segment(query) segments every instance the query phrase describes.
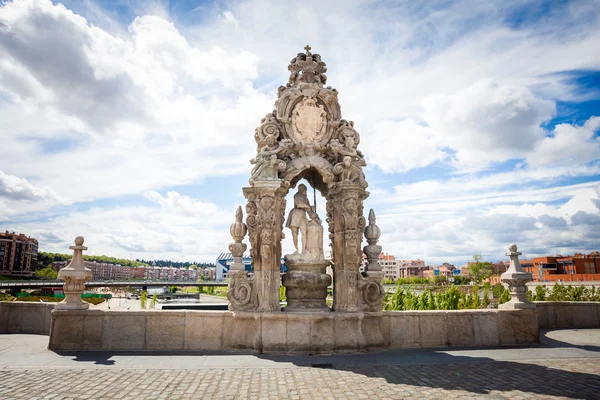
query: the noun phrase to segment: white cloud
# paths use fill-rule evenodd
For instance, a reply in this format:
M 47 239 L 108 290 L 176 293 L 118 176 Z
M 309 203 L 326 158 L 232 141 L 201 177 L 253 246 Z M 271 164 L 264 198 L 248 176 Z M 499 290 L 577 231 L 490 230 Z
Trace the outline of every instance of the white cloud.
M 59 197 L 51 190 L 47 188 L 41 188 L 31 184 L 26 179 L 17 177 L 17 176 L 7 174 L 0 170 L 0 197 L 8 198 L 8 199 L 20 201 L 36 201 L 45 200 L 58 201 Z
M 557 125 L 554 129 L 552 137 L 547 137 L 540 141 L 533 150 L 527 157 L 527 161 L 528 165 L 535 167 L 551 165 L 569 165 L 584 164 L 590 161 L 600 159 L 600 138 L 595 137 L 595 132 L 600 129 L 600 117 L 592 117 L 582 126 L 576 126 L 564 123 Z
M 364 149 L 368 162 L 378 166 L 383 172 L 402 172 L 417 168 L 426 166 L 446 157 L 445 153 L 439 149 L 430 128 L 418 124 L 412 119 L 398 121 L 384 121 L 374 124 L 369 139 L 365 144 Z
M 79 15 L 48 0 L 20 0 L 0 5 L 0 169 L 16 177 L 26 177 L 32 192 L 46 189 L 86 210 L 62 215 L 50 208 L 57 201 L 0 199 L 0 218 L 10 219 L 3 227 L 37 234 L 54 251 L 65 251 L 74 236 L 84 234 L 91 251 L 121 256 L 139 252 L 154 257 L 212 258 L 229 244 L 227 229 L 234 211 L 219 212 L 221 206 L 163 189 L 196 184 L 207 178 L 250 172 L 248 161 L 254 153 L 253 132 L 263 115 L 271 110 L 278 86 L 287 82 L 287 62 L 308 43 L 328 64 L 329 83 L 338 89 L 344 118 L 355 120 L 369 165 L 389 173 L 380 187 L 374 185 L 369 203 L 375 206 L 383 232 L 383 247 L 405 258 L 420 257 L 430 260 L 456 259 L 475 253 L 503 255 L 506 245 L 518 238 L 525 250 L 590 248 L 588 225 L 571 223 L 597 213 L 600 200 L 593 192 L 599 174 L 595 118 L 582 125 L 558 125 L 549 138 L 539 125 L 555 114 L 555 101 L 575 101 L 593 97 L 570 80 L 569 71 L 600 69 L 600 53 L 589 50 L 600 47 L 599 10 L 595 2 L 581 2 L 553 8 L 541 18 L 516 28 L 506 25 L 512 12 L 527 5 L 503 2 L 377 4 L 349 1 L 341 8 L 332 3 L 304 1 L 290 13 L 287 3 L 232 2 L 226 11 L 204 4 L 202 23 L 187 25 L 161 3 L 130 3 L 132 19 L 123 26 L 94 3 L 78 4 Z M 411 177 L 410 183 L 398 184 L 408 171 L 438 163 L 442 177 Z M 220 193 L 225 200 L 239 195 L 220 181 L 208 189 Z M 533 219 L 535 229 L 514 232 L 500 227 Z M 98 210 L 80 202 L 109 198 L 113 204 Z M 501 172 L 497 163 L 515 158 L 527 161 Z M 122 195 L 137 199 L 138 206 L 115 207 Z M 49 216 L 49 222 L 21 222 Z M 460 174 L 447 179 L 448 171 Z
M 544 133 L 540 126 L 542 122 L 549 120 L 554 112 L 554 102 L 539 99 L 524 87 L 502 84 L 489 80 L 482 80 L 452 95 L 433 95 L 425 98 L 423 118 L 431 128 L 435 135 L 436 142 L 440 147 L 447 146 L 456 152 L 455 156 L 458 163 L 470 167 L 484 167 L 494 162 L 501 162 L 513 158 L 522 158 L 526 151 L 533 149 L 537 141 L 544 137 Z

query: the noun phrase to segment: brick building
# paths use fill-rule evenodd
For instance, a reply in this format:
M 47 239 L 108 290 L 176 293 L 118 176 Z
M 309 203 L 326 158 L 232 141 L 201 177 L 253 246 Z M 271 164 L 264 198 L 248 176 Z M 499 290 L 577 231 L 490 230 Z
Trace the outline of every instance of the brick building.
M 600 280 L 600 253 L 596 251 L 586 255 L 579 253 L 572 256 L 564 256 L 560 255 L 554 256 L 537 257 L 529 260 L 520 260 L 521 265 L 525 271 L 529 272 L 533 275 L 534 281 L 575 281 Z
M 11 276 L 32 276 L 37 266 L 38 243 L 36 239 L 27 236 L 23 234 L 10 233 L 7 231 L 4 233 L 0 233 L 0 275 Z

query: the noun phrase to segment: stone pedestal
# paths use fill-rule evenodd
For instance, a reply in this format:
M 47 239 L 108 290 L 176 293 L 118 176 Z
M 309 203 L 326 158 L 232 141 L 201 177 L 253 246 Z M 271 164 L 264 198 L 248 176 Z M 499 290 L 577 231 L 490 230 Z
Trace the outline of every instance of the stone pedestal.
M 525 309 L 532 309 L 536 308 L 535 304 L 528 301 L 526 297 L 527 289 L 526 283 L 532 281 L 533 279 L 531 274 L 524 271 L 521 266 L 518 257 L 522 253 L 517 251 L 517 245 L 510 245 L 509 251 L 506 255 L 510 256 L 510 266 L 508 270 L 501 275 L 501 281 L 507 284 L 511 295 L 511 299 L 509 302 L 499 305 L 498 308 L 506 310 Z
M 285 256 L 285 261 L 288 271 L 282 278 L 282 283 L 286 290 L 287 306 L 282 310 L 288 312 L 317 312 L 321 311 L 328 312 L 332 310 L 326 305 L 327 289 L 331 282 L 331 277 L 325 272 L 330 262 L 323 260 L 304 260 L 301 255 L 291 255 Z
M 80 310 L 89 308 L 89 304 L 81 300 L 81 296 L 85 289 L 85 282 L 92 278 L 92 271 L 84 266 L 82 251 L 88 248 L 83 246 L 84 240 L 83 236 L 75 238 L 75 246 L 68 247 L 74 251 L 73 258 L 68 266 L 59 271 L 58 278 L 65 281 L 63 289 L 66 296 L 64 300 L 56 305 L 55 309 L 72 310 Z

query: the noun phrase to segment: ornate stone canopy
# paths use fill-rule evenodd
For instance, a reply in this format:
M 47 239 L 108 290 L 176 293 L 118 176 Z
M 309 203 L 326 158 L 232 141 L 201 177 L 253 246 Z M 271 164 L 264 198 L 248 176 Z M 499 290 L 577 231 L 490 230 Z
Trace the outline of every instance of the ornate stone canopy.
M 311 53 L 309 45 L 304 51 L 292 59 L 288 67 L 290 74 L 289 83 L 279 88 L 274 110 L 263 118 L 254 135 L 257 146 L 257 155 L 251 160 L 252 168 L 249 184 L 243 191 L 248 201 L 246 209 L 251 251 L 254 263 L 253 290 L 257 292 L 256 304 L 247 304 L 242 307 L 270 312 L 279 308 L 279 261 L 281 257 L 281 241 L 284 236 L 282 230 L 285 217 L 286 195 L 303 178 L 327 198 L 327 219 L 334 272 L 334 311 L 378 310 L 382 307 L 379 294 L 373 295 L 373 281 L 382 294 L 380 268 L 375 260 L 369 264 L 369 276 L 360 276 L 359 269 L 362 258 L 361 244 L 365 221 L 362 202 L 368 195 L 363 168 L 366 164 L 363 154 L 357 149 L 361 139 L 352 122 L 342 119 L 337 90 L 329 86 L 325 87 L 327 68 L 320 55 Z M 368 280 L 370 294 L 366 303 L 359 293 Z M 240 279 L 249 279 L 236 273 L 237 282 L 241 284 Z M 239 304 L 233 297 L 230 304 Z M 284 276 L 284 285 L 290 278 Z M 232 278 L 232 287 L 236 284 Z

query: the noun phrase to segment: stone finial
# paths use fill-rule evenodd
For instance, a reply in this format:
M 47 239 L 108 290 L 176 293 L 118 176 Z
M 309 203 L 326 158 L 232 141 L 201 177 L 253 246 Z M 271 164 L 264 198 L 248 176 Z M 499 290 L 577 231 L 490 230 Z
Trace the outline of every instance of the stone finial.
M 381 271 L 382 267 L 379 263 L 378 259 L 382 249 L 377 243 L 381 235 L 381 230 L 376 224 L 376 217 L 373 209 L 371 209 L 369 213 L 369 224 L 365 227 L 364 234 L 367 241 L 368 245 L 363 248 L 363 251 L 367 257 L 368 264 L 366 267 L 366 271 Z
M 68 266 L 59 271 L 58 278 L 65 281 L 63 289 L 66 296 L 63 301 L 56 305 L 56 309 L 85 309 L 89 308 L 89 304 L 81 300 L 81 295 L 85 289 L 85 282 L 92 278 L 92 274 L 91 270 L 85 267 L 83 256 L 83 252 L 87 247 L 83 246 L 84 238 L 80 236 L 75 238 L 75 245 L 69 247 L 73 252 L 73 256 L 71 261 Z
M 511 300 L 509 302 L 499 305 L 498 309 L 524 309 L 535 308 L 535 304 L 528 301 L 526 297 L 527 289 L 526 283 L 533 280 L 532 274 L 524 271 L 521 266 L 518 257 L 523 254 L 517 251 L 517 246 L 514 244 L 508 247 L 509 252 L 505 254 L 510 257 L 510 265 L 507 271 L 501 275 L 502 282 L 508 285 L 511 296 Z
M 325 85 L 327 80 L 325 73 L 327 71 L 326 64 L 321 60 L 321 56 L 318 54 L 314 54 L 310 53 L 311 47 L 307 45 L 304 49 L 306 50 L 306 53 L 298 53 L 297 56 L 292 59 L 288 67 L 288 69 L 291 73 L 289 81 L 290 86 L 300 82 L 305 83 L 314 83 L 322 85 Z
M 229 249 L 234 259 L 234 261 L 230 268 L 233 270 L 244 270 L 245 268 L 243 261 L 243 253 L 247 250 L 247 245 L 242 242 L 247 232 L 247 226 L 242 222 L 243 218 L 243 214 L 242 207 L 238 205 L 235 215 L 235 221 L 230 227 L 230 233 L 234 241 L 234 243 L 229 244 Z

